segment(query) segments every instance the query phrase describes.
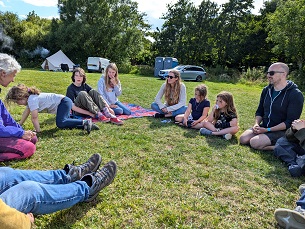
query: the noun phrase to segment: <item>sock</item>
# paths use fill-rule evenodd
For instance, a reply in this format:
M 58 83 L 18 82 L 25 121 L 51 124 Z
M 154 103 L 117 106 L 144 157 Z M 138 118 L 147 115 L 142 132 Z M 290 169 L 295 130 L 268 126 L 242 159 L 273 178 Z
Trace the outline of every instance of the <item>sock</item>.
M 116 116 L 114 116 L 114 115 L 110 113 L 109 109 L 106 107 L 104 107 L 103 110 L 104 113 L 107 118 L 116 118 Z

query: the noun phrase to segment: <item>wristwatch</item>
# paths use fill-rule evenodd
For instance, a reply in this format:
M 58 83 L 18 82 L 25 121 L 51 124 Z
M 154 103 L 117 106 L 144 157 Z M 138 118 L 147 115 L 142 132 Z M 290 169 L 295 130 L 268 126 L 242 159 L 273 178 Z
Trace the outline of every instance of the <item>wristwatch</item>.
M 270 132 L 271 130 L 271 128 L 267 128 L 267 131 Z

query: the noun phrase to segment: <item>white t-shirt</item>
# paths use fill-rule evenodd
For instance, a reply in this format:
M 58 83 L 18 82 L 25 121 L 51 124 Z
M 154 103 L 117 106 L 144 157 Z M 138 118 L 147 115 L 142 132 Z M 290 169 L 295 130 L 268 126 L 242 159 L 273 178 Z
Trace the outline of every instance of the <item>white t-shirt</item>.
M 39 111 L 37 112 L 44 112 L 54 114 L 58 113 L 57 112 L 58 105 L 59 105 L 61 101 L 65 96 L 63 95 L 52 93 L 41 93 L 38 95 L 30 95 L 28 99 L 28 106 L 30 110 L 30 111 L 37 110 Z

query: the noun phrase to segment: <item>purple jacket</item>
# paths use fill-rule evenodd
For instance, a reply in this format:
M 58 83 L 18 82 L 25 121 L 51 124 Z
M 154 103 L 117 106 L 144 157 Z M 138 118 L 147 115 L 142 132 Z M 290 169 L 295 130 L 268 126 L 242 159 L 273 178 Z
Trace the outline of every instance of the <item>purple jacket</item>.
M 0 137 L 4 138 L 11 137 L 21 138 L 24 134 L 24 130 L 23 129 L 12 117 L 9 113 L 1 100 L 0 101 Z

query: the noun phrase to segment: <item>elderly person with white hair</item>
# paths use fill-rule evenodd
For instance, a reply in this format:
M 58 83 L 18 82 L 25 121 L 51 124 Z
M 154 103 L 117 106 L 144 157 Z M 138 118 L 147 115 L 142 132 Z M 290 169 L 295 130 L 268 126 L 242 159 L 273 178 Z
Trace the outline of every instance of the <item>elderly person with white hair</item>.
M 37 140 L 36 133 L 29 130 L 25 131 L 13 118 L 10 114 L 1 100 L 0 101 L 0 157 L 0 161 L 5 161 L 15 159 L 23 159 L 29 157 L 34 154 L 36 148 L 35 144 Z M 20 72 L 21 68 L 20 64 L 16 60 L 15 58 L 7 54 L 0 53 L 0 83 L 3 87 L 7 87 L 11 82 L 14 82 L 14 79 L 17 73 Z

